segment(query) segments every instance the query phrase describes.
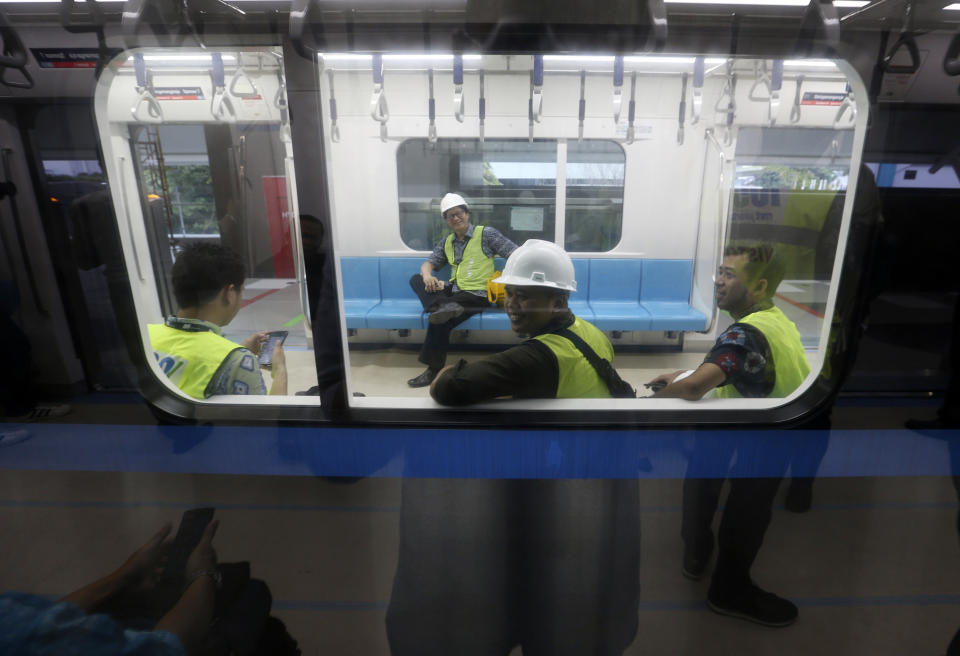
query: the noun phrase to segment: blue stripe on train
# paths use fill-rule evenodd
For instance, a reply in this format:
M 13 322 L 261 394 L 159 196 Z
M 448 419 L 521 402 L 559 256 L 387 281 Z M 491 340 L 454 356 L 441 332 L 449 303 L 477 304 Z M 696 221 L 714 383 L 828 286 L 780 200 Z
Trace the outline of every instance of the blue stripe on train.
M 797 476 L 950 476 L 953 450 L 955 475 L 960 473 L 960 431 L 932 431 L 922 434 L 906 430 L 756 431 L 668 431 L 518 430 L 235 427 L 127 426 L 121 425 L 30 424 L 31 439 L 0 448 L 0 470 L 73 470 L 270 475 L 291 475 L 482 478 L 682 478 L 687 472 L 688 455 L 695 442 L 717 452 L 748 439 L 752 460 L 733 475 L 754 477 L 778 475 L 785 453 L 793 461 Z M 697 466 L 698 477 L 727 476 L 728 464 L 709 457 Z M 806 471 L 807 464 L 829 437 L 825 458 L 817 471 Z M 0 431 L 14 429 L 14 425 L 0 423 Z

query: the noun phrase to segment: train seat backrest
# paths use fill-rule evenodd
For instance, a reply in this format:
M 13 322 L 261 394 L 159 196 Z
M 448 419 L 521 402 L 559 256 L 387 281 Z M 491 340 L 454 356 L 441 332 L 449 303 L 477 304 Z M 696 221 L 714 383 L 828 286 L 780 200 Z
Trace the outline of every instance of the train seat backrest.
M 707 319 L 705 315 L 691 307 L 689 303 L 692 277 L 692 260 L 672 260 L 644 259 L 643 263 L 642 284 L 640 294 L 641 305 L 651 314 L 651 330 L 703 330 L 706 326 Z

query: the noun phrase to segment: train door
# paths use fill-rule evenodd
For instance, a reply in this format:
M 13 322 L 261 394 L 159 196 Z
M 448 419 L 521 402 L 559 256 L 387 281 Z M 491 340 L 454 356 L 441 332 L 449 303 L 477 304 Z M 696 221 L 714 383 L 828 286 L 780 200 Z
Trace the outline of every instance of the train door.
M 293 166 L 282 57 L 270 48 L 202 52 L 186 49 L 130 50 L 113 61 L 98 84 L 97 114 L 108 172 L 117 183 L 113 198 L 130 270 L 138 316 L 144 329 L 178 312 L 171 270 L 179 254 L 196 242 L 220 243 L 241 258 L 246 273 L 241 310 L 223 330 L 223 336 L 238 344 L 255 332 L 282 330 L 289 333 L 284 347 L 291 365 L 291 387 L 302 391 L 316 385 L 299 226 L 292 178 Z

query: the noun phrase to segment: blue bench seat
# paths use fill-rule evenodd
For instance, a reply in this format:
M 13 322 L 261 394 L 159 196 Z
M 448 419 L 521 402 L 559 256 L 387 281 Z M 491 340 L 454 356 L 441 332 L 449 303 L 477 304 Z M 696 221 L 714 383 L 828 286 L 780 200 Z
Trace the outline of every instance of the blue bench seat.
M 708 318 L 689 304 L 693 262 L 687 260 L 669 260 L 610 258 L 573 258 L 578 289 L 571 294 L 569 305 L 574 313 L 605 331 L 686 331 L 705 330 Z M 340 261 L 343 280 L 345 318 L 348 329 L 424 329 L 429 325 L 420 303 L 408 285 L 410 278 L 418 272 L 423 259 L 406 257 L 342 257 Z M 492 306 L 458 325 L 458 329 L 510 331 L 509 319 L 502 309 Z M 498 257 L 494 266 L 502 271 L 504 262 Z M 448 275 L 448 268 L 437 273 L 442 280 Z

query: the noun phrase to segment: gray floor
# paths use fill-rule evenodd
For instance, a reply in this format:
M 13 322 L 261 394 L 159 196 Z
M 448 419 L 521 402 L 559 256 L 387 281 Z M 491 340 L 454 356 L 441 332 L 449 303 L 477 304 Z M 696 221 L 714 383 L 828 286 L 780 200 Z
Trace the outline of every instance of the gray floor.
M 175 521 L 186 507 L 216 505 L 222 524 L 215 543 L 222 561 L 250 560 L 254 575 L 267 581 L 275 597 L 275 613 L 284 620 L 307 654 L 387 655 L 384 616 L 396 562 L 401 483 L 396 479 L 368 478 L 344 486 L 321 478 L 78 472 L 5 471 L 0 479 L 0 528 L 7 557 L 0 562 L 0 588 L 58 596 L 112 570 L 164 521 Z M 702 605 L 707 581 L 691 582 L 680 575 L 679 511 L 681 500 L 678 480 L 642 480 L 640 484 L 642 531 L 641 609 L 638 635 L 627 654 L 941 654 L 960 621 L 960 551 L 955 530 L 956 496 L 948 478 L 846 478 L 817 480 L 813 510 L 798 516 L 778 507 L 753 574 L 759 583 L 799 603 L 801 615 L 794 627 L 770 629 L 714 615 Z M 147 420 L 141 405 L 111 406 L 78 406 L 70 421 L 94 421 L 108 413 L 117 421 Z M 889 422 L 896 410 L 880 408 L 874 415 L 878 424 Z M 852 422 L 839 409 L 834 426 Z

